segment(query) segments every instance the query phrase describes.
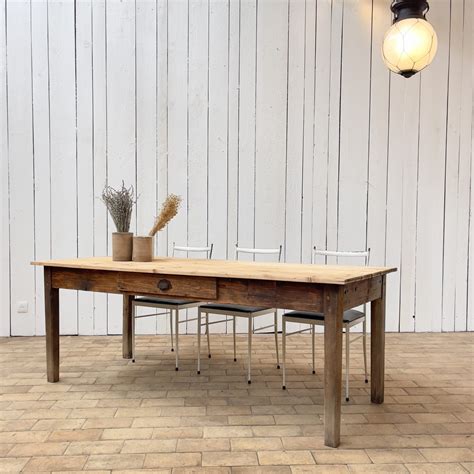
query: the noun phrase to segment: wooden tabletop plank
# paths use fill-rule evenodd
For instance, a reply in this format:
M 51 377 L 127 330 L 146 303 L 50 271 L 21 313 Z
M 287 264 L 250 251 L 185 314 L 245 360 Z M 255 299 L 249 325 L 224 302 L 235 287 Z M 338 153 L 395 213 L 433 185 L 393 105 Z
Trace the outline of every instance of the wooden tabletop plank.
M 250 262 L 238 261 L 172 258 L 164 257 L 156 258 L 151 262 L 115 262 L 109 257 L 91 257 L 72 259 L 38 261 L 32 262 L 33 265 L 79 269 L 149 273 L 207 277 L 238 278 L 264 280 L 335 284 L 340 285 L 396 271 L 394 267 L 376 267 L 304 264 Z

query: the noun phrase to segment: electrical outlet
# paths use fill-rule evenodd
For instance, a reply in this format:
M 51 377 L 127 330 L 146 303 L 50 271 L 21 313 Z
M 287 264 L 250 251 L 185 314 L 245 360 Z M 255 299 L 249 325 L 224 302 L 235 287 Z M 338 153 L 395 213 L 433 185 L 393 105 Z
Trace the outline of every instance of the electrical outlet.
M 17 313 L 27 313 L 28 311 L 28 302 L 26 301 L 20 301 L 18 302 L 17 303 Z

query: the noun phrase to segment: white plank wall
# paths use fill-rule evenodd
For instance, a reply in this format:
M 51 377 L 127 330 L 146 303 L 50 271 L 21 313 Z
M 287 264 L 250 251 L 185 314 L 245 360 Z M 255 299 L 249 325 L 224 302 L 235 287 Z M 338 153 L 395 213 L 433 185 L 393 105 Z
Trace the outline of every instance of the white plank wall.
M 170 254 L 172 243 L 198 245 L 214 243 L 215 258 L 234 258 L 235 243 L 245 246 L 284 246 L 283 260 L 290 262 L 310 262 L 312 246 L 351 250 L 371 247 L 371 264 L 398 266 L 399 272 L 389 276 L 387 312 L 388 331 L 474 331 L 474 193 L 472 187 L 473 5 L 471 0 L 431 0 L 429 18 L 438 33 L 438 54 L 430 68 L 408 80 L 389 73 L 380 58 L 380 44 L 391 19 L 388 0 L 78 0 L 4 0 L 0 7 L 0 45 L 1 261 L 0 336 L 44 334 L 42 271 L 29 266 L 30 260 L 108 254 L 113 226 L 99 197 L 104 185 L 133 185 L 138 197 L 131 230 L 146 234 L 164 197 L 170 192 L 183 196 L 182 212 L 155 241 L 157 255 Z M 62 334 L 117 334 L 121 332 L 121 301 L 119 296 L 62 292 Z M 138 321 L 139 333 L 165 333 L 170 329 L 164 320 L 147 319 Z M 16 312 L 20 302 L 28 303 L 27 313 Z M 193 334 L 197 327 L 190 321 L 185 330 Z M 224 324 L 212 327 L 216 332 L 228 331 Z

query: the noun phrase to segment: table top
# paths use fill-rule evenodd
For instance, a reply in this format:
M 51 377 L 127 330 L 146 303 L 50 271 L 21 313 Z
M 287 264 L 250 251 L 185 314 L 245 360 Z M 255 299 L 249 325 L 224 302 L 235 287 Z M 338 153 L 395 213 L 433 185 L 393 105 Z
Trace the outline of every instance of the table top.
M 398 270 L 393 267 L 378 267 L 327 265 L 259 262 L 195 259 L 163 257 L 156 258 L 151 262 L 122 262 L 112 261 L 111 257 L 90 257 L 86 258 L 62 259 L 31 262 L 34 265 L 64 268 L 160 274 L 209 277 L 232 278 L 314 283 L 344 285 L 348 283 L 386 274 Z

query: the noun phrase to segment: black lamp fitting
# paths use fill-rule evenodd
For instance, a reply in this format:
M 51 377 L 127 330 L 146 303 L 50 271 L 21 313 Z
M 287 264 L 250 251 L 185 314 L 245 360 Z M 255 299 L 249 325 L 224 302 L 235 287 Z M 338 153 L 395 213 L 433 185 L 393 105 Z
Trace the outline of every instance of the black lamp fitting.
M 394 15 L 393 23 L 409 18 L 417 18 L 426 19 L 425 16 L 429 9 L 428 1 L 424 0 L 393 0 L 390 8 Z

